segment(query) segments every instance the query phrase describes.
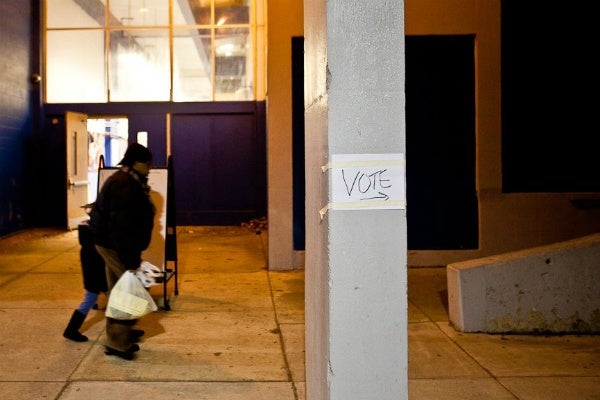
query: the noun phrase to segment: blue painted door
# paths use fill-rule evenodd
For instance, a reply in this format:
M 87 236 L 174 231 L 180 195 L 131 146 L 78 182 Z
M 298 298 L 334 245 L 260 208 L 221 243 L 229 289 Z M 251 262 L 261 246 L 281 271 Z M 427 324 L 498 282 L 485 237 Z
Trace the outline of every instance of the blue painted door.
M 264 196 L 264 171 L 260 138 L 257 133 L 256 116 L 252 114 L 203 115 L 199 114 L 176 114 L 172 116 L 171 131 L 171 153 L 173 157 L 173 168 L 175 180 L 176 214 L 177 225 L 235 225 L 253 218 L 260 217 L 261 201 Z

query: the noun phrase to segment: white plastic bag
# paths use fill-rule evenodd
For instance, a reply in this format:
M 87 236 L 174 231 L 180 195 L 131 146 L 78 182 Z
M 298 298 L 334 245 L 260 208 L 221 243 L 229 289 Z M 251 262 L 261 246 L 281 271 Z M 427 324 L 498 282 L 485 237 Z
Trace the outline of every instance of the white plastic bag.
M 120 320 L 131 320 L 136 319 L 157 310 L 158 308 L 151 295 L 132 271 L 125 271 L 110 292 L 105 314 L 108 317 Z

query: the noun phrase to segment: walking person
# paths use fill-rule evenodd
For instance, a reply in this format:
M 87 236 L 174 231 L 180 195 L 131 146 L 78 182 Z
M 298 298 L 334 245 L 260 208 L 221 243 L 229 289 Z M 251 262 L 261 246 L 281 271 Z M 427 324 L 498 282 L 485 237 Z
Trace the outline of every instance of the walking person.
M 150 246 L 154 217 L 156 211 L 150 196 L 150 188 L 147 183 L 152 157 L 151 152 L 145 147 L 137 143 L 132 143 L 128 147 L 117 171 L 107 178 L 101 188 L 91 214 L 91 219 L 96 228 L 96 249 L 104 260 L 109 293 L 123 273 L 128 270 L 135 270 L 141 265 L 141 253 Z M 117 356 L 127 360 L 132 360 L 135 352 L 140 349 L 136 343 L 145 332 L 133 328 L 137 320 L 122 320 L 106 317 L 106 330 L 107 340 L 104 354 Z
M 108 290 L 105 270 L 104 261 L 95 248 L 95 230 L 94 226 L 90 224 L 90 220 L 78 225 L 78 236 L 81 247 L 80 252 L 80 261 L 85 292 L 84 297 L 76 310 L 74 310 L 67 326 L 63 333 L 64 337 L 70 340 L 78 342 L 84 342 L 89 339 L 79 331 L 89 311 L 97 305 L 97 301 L 100 293 L 104 293 L 108 297 Z M 87 205 L 83 207 L 89 215 L 92 205 Z

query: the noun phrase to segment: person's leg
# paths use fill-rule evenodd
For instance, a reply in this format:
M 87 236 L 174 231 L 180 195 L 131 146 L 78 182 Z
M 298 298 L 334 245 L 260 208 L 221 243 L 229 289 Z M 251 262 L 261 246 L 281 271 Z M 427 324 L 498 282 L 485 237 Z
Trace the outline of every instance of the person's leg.
M 130 330 L 130 334 L 129 338 L 131 343 L 135 343 L 140 341 L 142 337 L 145 333 L 145 331 L 141 329 L 137 329 L 133 328 Z
M 98 293 L 94 293 L 86 290 L 86 292 L 84 298 L 77 309 L 81 314 L 87 315 L 97 302 L 98 297 L 99 295 Z
M 63 336 L 68 339 L 78 342 L 83 342 L 88 340 L 87 336 L 83 335 L 79 331 L 90 309 L 93 307 L 97 300 L 99 294 L 86 291 L 83 299 L 78 308 L 74 311 L 66 328 L 63 333 Z
M 113 318 L 107 317 L 106 320 L 107 348 L 117 350 L 123 352 L 133 352 L 139 349 L 138 345 L 133 346 L 130 340 L 130 333 L 132 325 L 135 323 L 135 320 L 118 320 Z
M 111 290 L 118 280 L 125 271 L 125 266 L 118 257 L 118 253 L 114 250 L 105 248 L 100 246 L 96 246 L 96 251 L 100 254 L 104 261 L 108 289 L 109 295 Z
M 105 354 L 114 355 L 127 359 L 132 359 L 132 353 L 140 348 L 138 345 L 132 346 L 130 339 L 130 335 L 131 328 L 135 321 L 129 321 L 119 320 L 108 317 L 106 319 L 106 327 L 107 341 Z M 98 253 L 104 258 L 109 295 L 110 299 L 110 292 L 125 271 L 125 267 L 119 258 L 117 252 L 111 249 L 104 248 L 100 246 L 96 246 Z

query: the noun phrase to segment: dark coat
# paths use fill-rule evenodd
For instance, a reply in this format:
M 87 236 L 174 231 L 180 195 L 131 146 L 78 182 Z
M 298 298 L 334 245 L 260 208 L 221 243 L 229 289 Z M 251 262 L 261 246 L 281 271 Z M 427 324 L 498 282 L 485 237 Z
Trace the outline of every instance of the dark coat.
M 155 208 L 149 195 L 149 188 L 145 183 L 146 179 L 134 171 L 123 168 L 113 173 L 104 183 L 99 193 L 91 213 L 91 222 L 96 226 L 96 244 L 106 248 L 116 250 L 121 260 L 125 265 L 126 269 L 137 269 L 141 262 L 141 252 L 148 248 L 151 239 L 155 212 Z
M 80 257 L 84 288 L 88 291 L 96 294 L 108 291 L 104 261 L 95 248 L 95 232 L 88 222 L 78 225 L 78 232 L 79 242 L 81 246 L 80 253 Z

